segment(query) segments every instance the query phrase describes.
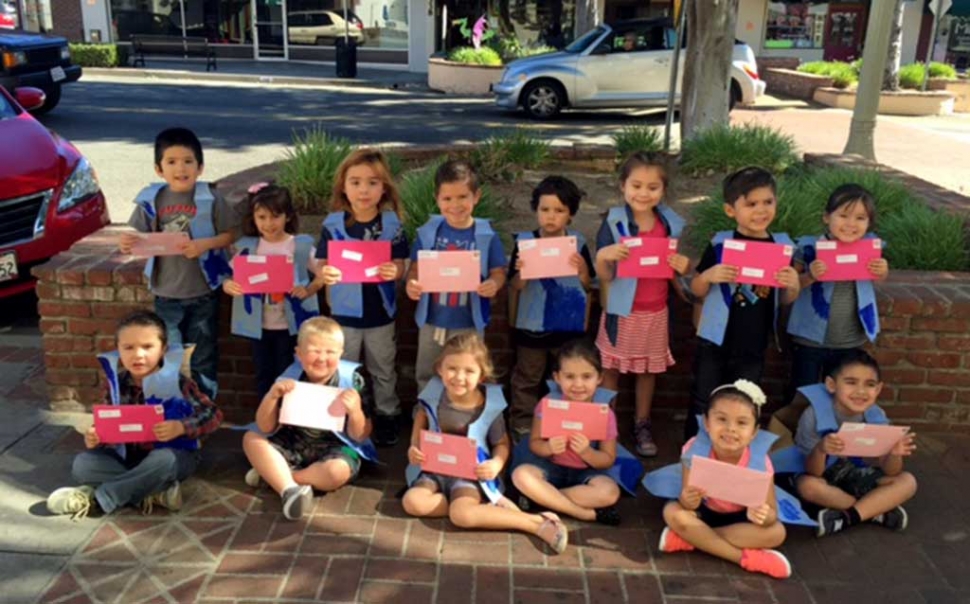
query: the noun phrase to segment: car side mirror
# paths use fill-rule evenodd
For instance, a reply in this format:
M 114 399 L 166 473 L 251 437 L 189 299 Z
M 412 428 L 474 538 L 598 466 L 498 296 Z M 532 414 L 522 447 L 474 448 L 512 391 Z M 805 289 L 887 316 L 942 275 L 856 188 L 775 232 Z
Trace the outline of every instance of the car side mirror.
M 46 100 L 46 95 L 41 89 L 30 87 L 19 87 L 14 90 L 14 96 L 18 104 L 26 110 L 29 111 L 42 107 Z

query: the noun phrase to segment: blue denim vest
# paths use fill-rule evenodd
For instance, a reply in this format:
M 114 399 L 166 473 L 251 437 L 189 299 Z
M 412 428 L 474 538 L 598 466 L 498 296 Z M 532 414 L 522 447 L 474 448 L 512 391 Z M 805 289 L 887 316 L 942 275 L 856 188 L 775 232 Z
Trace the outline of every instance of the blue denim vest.
M 217 235 L 213 220 L 214 197 L 207 183 L 197 183 L 194 195 L 196 214 L 189 224 L 190 235 L 194 239 L 210 238 Z M 202 254 L 198 259 L 201 271 L 209 286 L 213 290 L 219 287 L 226 276 L 231 273 L 224 249 L 215 249 Z M 167 185 L 163 183 L 156 183 L 143 188 L 138 194 L 135 201 L 143 210 L 150 220 L 154 222 L 157 217 L 155 201 L 158 192 Z M 149 257 L 145 267 L 145 273 L 150 285 L 154 267 L 155 257 Z
M 788 324 L 788 333 L 823 345 L 827 330 L 834 287 L 834 282 L 813 282 L 810 287 L 803 289 L 792 307 Z M 864 330 L 870 341 L 875 342 L 880 329 L 879 316 L 874 288 L 872 281 L 854 281 L 857 295 L 858 316 Z M 802 252 L 807 273 L 808 267 L 816 258 L 816 243 L 819 237 L 801 237 L 797 243 Z M 874 238 L 870 233 L 866 238 Z
M 488 440 L 488 433 L 491 425 L 496 419 L 500 419 L 507 404 L 501 386 L 496 384 L 486 384 L 485 404 L 481 415 L 468 426 L 466 436 L 474 440 L 477 446 L 478 459 L 480 463 L 491 458 Z M 433 377 L 419 395 L 419 401 L 428 418 L 428 430 L 436 432 L 441 432 L 438 417 L 438 407 L 444 393 L 444 386 L 439 377 Z M 502 486 L 500 480 L 497 478 L 490 481 L 479 481 L 481 488 L 493 504 L 502 499 Z M 406 470 L 406 479 L 409 486 L 413 485 L 422 471 L 419 465 L 409 464 Z
M 578 276 L 537 279 L 528 280 L 519 294 L 515 323 L 515 328 L 536 332 L 583 332 L 585 328 L 587 294 Z M 566 235 L 576 237 L 577 252 L 580 254 L 586 242 L 582 234 L 572 230 L 567 230 Z M 535 239 L 532 230 L 516 234 L 517 241 L 525 241 Z
M 262 338 L 262 328 L 264 294 L 244 294 L 232 297 L 231 330 L 233 334 L 258 340 Z M 286 293 L 284 308 L 290 334 L 296 334 L 301 323 L 305 320 L 319 315 L 319 303 L 316 295 L 312 295 L 302 301 Z M 307 260 L 313 246 L 313 239 L 306 235 L 296 235 L 294 257 L 294 285 L 305 286 L 309 284 L 309 269 Z M 259 237 L 241 237 L 235 244 L 238 255 L 251 255 L 256 253 Z
M 487 279 L 489 272 L 488 258 L 491 240 L 496 236 L 488 220 L 475 218 L 474 223 L 474 233 L 476 249 L 480 251 L 481 273 L 482 280 Z M 479 332 L 483 332 L 489 321 L 490 315 L 490 299 L 482 298 L 475 292 L 469 292 L 469 300 L 474 326 Z M 418 229 L 417 236 L 423 250 L 434 250 L 438 230 L 444 221 L 442 215 L 432 215 L 426 223 Z M 427 322 L 430 305 L 430 294 L 422 294 L 417 304 L 415 315 L 416 322 L 419 327 L 423 327 Z
M 362 293 L 363 284 L 357 283 L 340 283 L 329 286 L 329 299 L 332 315 L 359 318 L 363 318 Z M 351 239 L 345 228 L 346 212 L 333 212 L 327 216 L 323 223 L 323 228 L 327 229 L 332 239 L 338 241 L 343 241 Z M 401 229 L 401 223 L 396 213 L 387 211 L 381 213 L 381 234 L 379 240 L 384 241 L 392 241 Z M 393 318 L 396 314 L 396 284 L 393 280 L 377 284 L 386 311 L 389 317 Z

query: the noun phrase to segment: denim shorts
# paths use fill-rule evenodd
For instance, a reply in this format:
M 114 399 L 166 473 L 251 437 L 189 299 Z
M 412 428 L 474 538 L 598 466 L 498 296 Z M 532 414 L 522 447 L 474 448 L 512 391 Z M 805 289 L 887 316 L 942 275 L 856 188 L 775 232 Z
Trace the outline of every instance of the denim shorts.
M 524 446 L 527 452 L 515 460 L 515 468 L 526 464 L 539 468 L 547 482 L 559 489 L 586 484 L 598 476 L 610 477 L 606 471 L 587 467 L 582 469 L 563 466 L 555 463 L 548 458 L 540 457 Z

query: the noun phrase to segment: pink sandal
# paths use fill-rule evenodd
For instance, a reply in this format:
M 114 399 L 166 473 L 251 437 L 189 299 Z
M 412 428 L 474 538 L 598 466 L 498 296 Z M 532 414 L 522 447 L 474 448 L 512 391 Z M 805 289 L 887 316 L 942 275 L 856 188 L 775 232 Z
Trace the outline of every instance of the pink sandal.
M 564 552 L 568 544 L 568 530 L 557 515 L 551 512 L 543 512 L 540 515 L 544 520 L 537 532 L 537 536 L 549 545 L 556 554 L 560 554 Z

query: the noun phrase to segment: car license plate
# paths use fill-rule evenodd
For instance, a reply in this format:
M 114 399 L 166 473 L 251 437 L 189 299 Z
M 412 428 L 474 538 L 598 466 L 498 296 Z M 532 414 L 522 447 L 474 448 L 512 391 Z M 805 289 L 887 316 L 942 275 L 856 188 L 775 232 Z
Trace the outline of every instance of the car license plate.
M 16 279 L 18 275 L 17 261 L 15 252 L 11 251 L 10 252 L 0 253 L 0 282 Z
M 53 82 L 59 82 L 67 78 L 64 69 L 59 66 L 56 67 L 52 68 L 50 72 Z

